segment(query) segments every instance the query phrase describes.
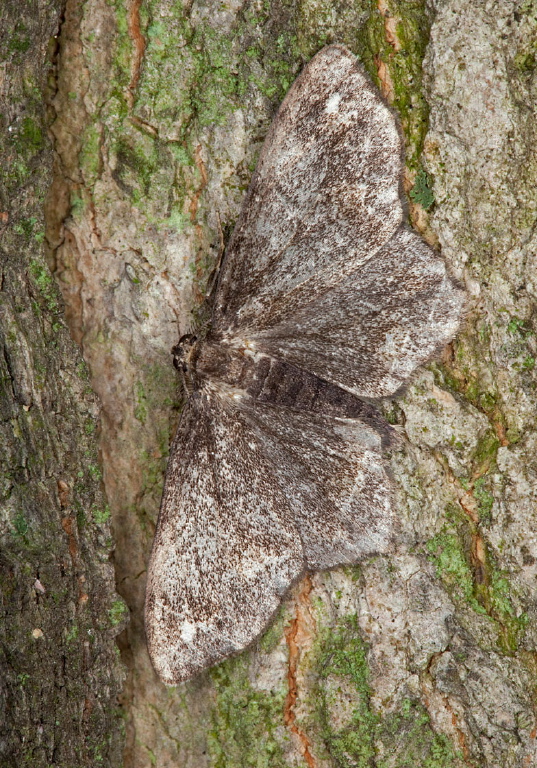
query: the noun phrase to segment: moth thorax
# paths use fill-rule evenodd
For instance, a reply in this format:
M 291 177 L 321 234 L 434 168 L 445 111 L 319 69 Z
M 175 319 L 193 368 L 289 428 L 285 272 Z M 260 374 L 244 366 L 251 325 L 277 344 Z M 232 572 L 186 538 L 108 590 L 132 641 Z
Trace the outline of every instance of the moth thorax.
M 197 336 L 193 334 L 185 334 L 180 338 L 178 343 L 172 349 L 173 359 L 173 363 L 175 367 L 182 375 L 184 385 L 186 390 L 190 394 L 194 387 L 195 363 L 198 352 Z

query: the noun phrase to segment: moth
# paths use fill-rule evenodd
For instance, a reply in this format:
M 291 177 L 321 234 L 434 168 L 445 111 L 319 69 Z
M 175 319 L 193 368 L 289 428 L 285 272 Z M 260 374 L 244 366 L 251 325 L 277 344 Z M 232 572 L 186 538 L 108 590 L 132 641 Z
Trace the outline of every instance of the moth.
M 393 485 L 383 454 L 393 431 L 374 407 L 374 400 L 395 395 L 415 370 L 455 336 L 463 303 L 463 292 L 428 245 L 406 226 L 402 199 L 403 145 L 396 119 L 353 54 L 342 45 L 331 45 L 318 52 L 293 84 L 269 130 L 239 218 L 224 255 L 215 290 L 209 329 L 203 338 L 186 334 L 174 349 L 175 364 L 184 372 L 190 391 L 171 450 L 148 573 L 145 614 L 147 641 L 153 665 L 164 683 L 176 684 L 250 645 L 266 627 L 292 583 L 306 572 L 355 563 L 368 554 L 390 552 L 396 518 Z

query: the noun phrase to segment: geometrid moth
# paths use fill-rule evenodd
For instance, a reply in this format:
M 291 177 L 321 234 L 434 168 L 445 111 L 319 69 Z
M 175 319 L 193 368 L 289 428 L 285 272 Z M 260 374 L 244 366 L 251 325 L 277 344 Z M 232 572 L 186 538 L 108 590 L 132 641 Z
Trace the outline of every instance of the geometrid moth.
M 225 253 L 215 289 L 210 326 L 204 337 L 184 336 L 174 350 L 176 363 L 184 372 L 191 390 L 173 443 L 149 569 L 146 602 L 146 630 L 151 659 L 163 682 L 174 685 L 249 645 L 264 630 L 291 584 L 306 572 L 355 562 L 365 555 L 390 551 L 395 514 L 392 485 L 382 454 L 390 439 L 390 428 L 369 400 L 393 395 L 418 367 L 455 336 L 464 295 L 446 272 L 445 264 L 405 223 L 401 196 L 402 142 L 396 119 L 352 53 L 340 45 L 329 46 L 316 55 L 289 90 L 269 131 L 241 213 Z

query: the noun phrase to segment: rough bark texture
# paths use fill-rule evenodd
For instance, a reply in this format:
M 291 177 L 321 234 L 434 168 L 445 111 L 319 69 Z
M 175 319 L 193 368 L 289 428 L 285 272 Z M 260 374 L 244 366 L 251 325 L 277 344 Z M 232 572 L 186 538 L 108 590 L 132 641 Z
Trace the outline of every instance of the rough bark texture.
M 3 3 L 0 24 L 2 50 L 0 148 L 0 229 L 2 240 L 0 255 L 0 661 L 0 764 L 4 768 L 64 766 L 120 765 L 123 740 L 117 697 L 124 677 L 114 638 L 125 623 L 126 606 L 115 592 L 107 507 L 104 500 L 97 451 L 98 404 L 90 387 L 87 368 L 71 338 L 63 316 L 62 300 L 44 257 L 44 197 L 51 183 L 53 155 L 46 131 L 46 79 L 52 68 L 61 8 L 60 3 Z
M 532 0 L 341 0 L 207 2 L 68 0 L 59 41 L 60 49 L 51 118 L 56 154 L 55 179 L 47 202 L 47 241 L 73 336 L 80 344 L 102 406 L 101 457 L 115 535 L 117 583 L 132 615 L 120 642 L 129 673 L 123 696 L 127 725 L 126 767 L 353 766 L 448 768 L 452 766 L 523 767 L 536 764 L 535 684 L 537 680 L 535 582 L 537 572 L 535 446 L 535 302 L 537 290 L 534 224 L 536 217 L 535 109 L 537 6 Z M 178 397 L 169 351 L 201 302 L 206 277 L 235 221 L 261 142 L 276 108 L 301 67 L 325 42 L 343 42 L 359 55 L 401 117 L 407 143 L 407 184 L 412 224 L 436 247 L 470 292 L 464 331 L 438 362 L 422 372 L 405 396 L 385 406 L 386 413 L 407 437 L 406 446 L 392 457 L 399 486 L 403 535 L 397 555 L 309 577 L 299 585 L 269 632 L 252 650 L 175 689 L 165 689 L 155 677 L 147 657 L 142 622 L 145 570 L 156 518 L 170 436 L 177 421 Z M 55 552 L 71 540 L 59 527 L 64 539 L 36 539 L 32 551 Z M 20 236 L 26 247 L 35 238 L 30 208 L 23 210 Z M 79 406 L 52 409 L 75 424 L 82 423 Z M 13 511 L 13 546 L 29 532 Z M 66 359 L 67 341 L 57 352 L 34 343 L 48 359 Z M 88 573 L 99 574 L 97 551 L 88 548 Z M 19 419 L 28 419 L 26 395 L 21 384 Z M 47 367 L 41 374 L 49 385 L 59 373 Z M 41 657 L 27 660 L 32 670 L 44 666 Z M 40 289 L 40 271 L 27 284 Z M 81 685 L 79 676 L 71 674 L 68 685 Z

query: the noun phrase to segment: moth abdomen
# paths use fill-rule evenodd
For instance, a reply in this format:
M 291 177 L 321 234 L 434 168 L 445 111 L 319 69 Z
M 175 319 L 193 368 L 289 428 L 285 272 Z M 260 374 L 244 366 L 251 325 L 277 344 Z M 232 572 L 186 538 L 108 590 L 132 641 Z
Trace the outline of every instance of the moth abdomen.
M 391 429 L 374 405 L 364 401 L 350 392 L 290 363 L 264 355 L 255 365 L 255 376 L 252 384 L 247 391 L 253 400 L 325 415 L 329 417 L 352 419 L 361 419 L 381 433 L 386 443 L 390 442 Z
M 348 391 L 292 364 L 261 353 L 251 355 L 248 351 L 230 347 L 212 340 L 203 341 L 197 357 L 196 373 L 200 380 L 219 381 L 236 390 L 242 390 L 254 401 L 292 408 L 333 417 L 364 420 L 382 434 L 386 443 L 390 442 L 391 429 L 375 407 Z

